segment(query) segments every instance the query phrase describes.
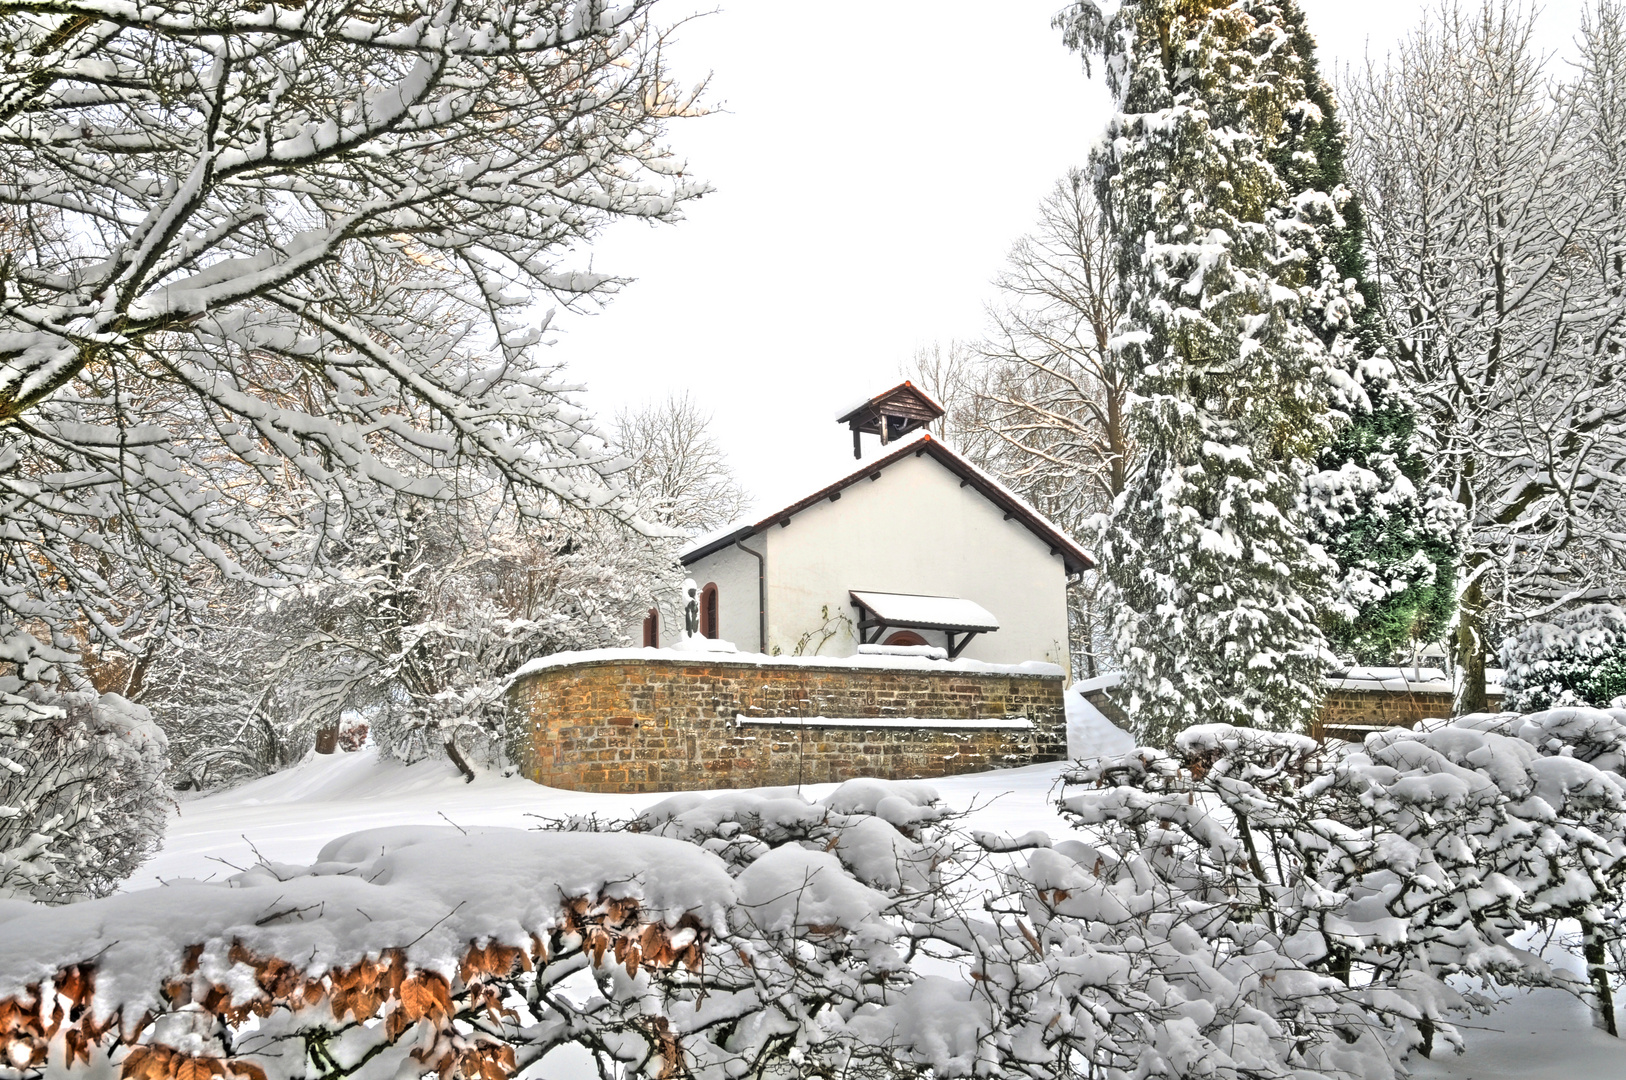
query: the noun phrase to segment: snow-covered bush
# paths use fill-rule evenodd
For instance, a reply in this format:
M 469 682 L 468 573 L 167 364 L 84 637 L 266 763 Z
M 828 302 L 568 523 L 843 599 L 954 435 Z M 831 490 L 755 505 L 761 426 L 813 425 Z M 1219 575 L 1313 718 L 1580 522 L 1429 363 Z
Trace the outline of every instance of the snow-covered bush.
M 266 615 L 274 637 L 262 677 L 270 706 L 289 730 L 308 731 L 353 712 L 367 719 L 372 741 L 384 754 L 407 762 L 446 753 L 469 775 L 481 764 L 496 764 L 503 746 L 510 675 L 525 661 L 554 652 L 625 644 L 625 633 L 653 603 L 653 590 L 673 568 L 672 541 L 655 541 L 609 522 L 578 519 L 552 526 L 522 524 L 491 497 L 457 509 L 419 503 L 356 528 L 327 573 L 279 596 Z
M 1520 712 L 1570 705 L 1606 706 L 1626 695 L 1626 610 L 1611 604 L 1592 604 L 1559 614 L 1546 621 L 1533 621 L 1503 643 L 1501 657 L 1506 673 L 1503 681 L 1509 695 L 1504 707 Z
M 1152 749 L 1074 769 L 1062 806 L 1082 836 L 968 834 L 925 783 L 854 780 L 815 802 L 793 788 L 674 795 L 627 822 L 572 819 L 533 830 L 412 826 L 369 830 L 332 841 L 309 867 L 262 864 L 225 882 L 187 882 L 34 913 L 0 912 L 0 1080 L 33 1080 L 42 1065 L 163 1080 L 184 1075 L 283 1080 L 333 1074 L 388 1080 L 406 1071 L 505 1080 L 567 1046 L 594 1058 L 601 1075 L 702 1078 L 889 1077 L 1283 1077 L 1394 1080 L 1409 1050 L 1462 1041 L 1451 1020 L 1471 1003 L 1444 980 L 1461 972 L 1504 982 L 1563 982 L 1509 939 L 1513 931 L 1570 917 L 1596 929 L 1618 925 L 1626 713 L 1567 710 L 1524 717 L 1472 717 L 1432 732 L 1375 736 L 1362 752 L 1327 753 L 1305 739 L 1218 726 L 1190 730 L 1170 756 Z
M 408 1071 L 502 1080 L 569 1044 L 591 1053 L 604 1075 L 717 1078 L 803 1076 L 888 1077 L 1215 1075 L 1390 1075 L 1387 1059 L 1334 979 L 1309 974 L 1290 954 L 1264 945 L 1217 957 L 1203 936 L 1213 911 L 1183 908 L 1131 857 L 1033 834 L 1013 839 L 965 835 L 926 784 L 852 781 L 816 803 L 792 789 L 678 795 L 624 824 L 578 820 L 541 831 L 406 827 L 370 830 L 331 842 L 311 866 L 260 865 L 224 883 L 181 883 L 12 919 L 0 941 L 0 1075 L 17 1080 L 45 1065 L 157 1078 L 208 1075 L 262 1080 L 337 1074 L 380 1080 Z
M 146 710 L 112 694 L 52 691 L 40 683 L 0 677 L 0 896 L 60 902 L 109 894 L 157 850 L 163 834 L 168 803 L 166 741 Z
M 1499 984 L 1562 984 L 1590 996 L 1599 1024 L 1613 1031 L 1612 985 L 1605 954 L 1619 948 L 1622 885 L 1626 882 L 1626 778 L 1619 772 L 1626 741 L 1626 711 L 1558 710 L 1525 716 L 1478 714 L 1418 732 L 1396 730 L 1373 734 L 1360 749 L 1322 748 L 1309 739 L 1217 725 L 1189 729 L 1168 755 L 1148 749 L 1073 769 L 1062 805 L 1068 817 L 1103 836 L 1107 868 L 1126 855 L 1139 855 L 1141 872 L 1179 908 L 1212 910 L 1200 932 L 1216 954 L 1280 950 L 1311 972 L 1346 984 L 1339 1001 L 1356 1002 L 1400 1046 L 1430 1050 L 1436 1039 L 1460 1043 L 1448 1017 L 1469 1005 L 1444 979 L 1466 974 Z M 1557 930 L 1560 920 L 1577 920 L 1591 984 L 1578 984 L 1514 943 L 1515 934 L 1530 929 Z
M 125 1074 L 171 1076 L 188 1064 L 200 1075 L 282 1078 L 341 1069 L 360 1078 L 395 1077 L 404 1069 L 497 1079 L 523 1070 L 565 1044 L 584 1048 L 611 1074 L 722 1077 L 782 1075 L 804 1063 L 813 1072 L 920 1074 L 910 1055 L 962 1076 L 940 1040 L 985 1040 L 987 1027 L 954 1034 L 955 1016 L 921 1019 L 930 1029 L 895 1041 L 871 1037 L 890 1025 L 889 1002 L 916 981 L 903 949 L 908 937 L 904 908 L 929 909 L 945 852 L 929 834 L 943 816 L 929 788 L 871 783 L 816 805 L 790 791 L 682 797 L 625 826 L 576 821 L 568 831 L 387 827 L 335 839 L 310 866 L 260 865 L 223 883 L 179 883 L 13 918 L 0 941 L 0 1075 L 18 1078 L 39 1064 L 121 1068 Z M 743 836 L 744 822 L 773 843 Z M 60 1002 L 72 1011 L 66 1024 L 54 1010 Z

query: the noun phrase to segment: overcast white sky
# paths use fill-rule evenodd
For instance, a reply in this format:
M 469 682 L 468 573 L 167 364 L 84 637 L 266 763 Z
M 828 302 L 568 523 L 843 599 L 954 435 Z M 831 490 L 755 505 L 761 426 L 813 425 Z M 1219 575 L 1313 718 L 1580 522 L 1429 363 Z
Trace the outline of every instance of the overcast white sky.
M 980 335 L 995 276 L 1011 243 L 1030 227 L 1038 201 L 1070 166 L 1082 166 L 1105 121 L 1106 99 L 1048 24 L 1063 0 L 820 0 L 723 0 L 719 10 L 682 27 L 672 69 L 690 82 L 710 72 L 715 115 L 675 125 L 671 144 L 716 188 L 673 227 L 618 226 L 594 244 L 594 267 L 638 279 L 600 314 L 558 318 L 553 352 L 588 389 L 587 404 L 607 420 L 617 410 L 686 390 L 715 414 L 715 434 L 764 513 L 795 500 L 852 465 L 850 435 L 833 422 L 839 408 L 894 384 L 900 366 L 923 344 Z M 1323 69 L 1385 52 L 1420 16 L 1416 0 L 1302 0 L 1320 44 Z M 1543 34 L 1556 48 L 1571 37 L 1582 0 L 1548 0 Z M 666 21 L 697 9 L 691 0 L 667 0 Z

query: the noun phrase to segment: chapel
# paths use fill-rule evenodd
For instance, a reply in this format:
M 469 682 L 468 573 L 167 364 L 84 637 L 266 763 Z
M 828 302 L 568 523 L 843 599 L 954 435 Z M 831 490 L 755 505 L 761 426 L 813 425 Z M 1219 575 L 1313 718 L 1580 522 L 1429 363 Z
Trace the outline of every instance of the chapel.
M 859 777 L 930 778 L 1061 759 L 1067 752 L 1068 587 L 1092 563 L 1076 543 L 1036 510 L 924 429 L 945 412 L 928 394 L 907 381 L 841 412 L 837 421 L 851 431 L 856 467 L 776 512 L 743 521 L 694 542 L 680 557 L 691 581 L 644 617 L 640 646 L 552 654 L 516 670 L 510 696 L 510 751 L 522 774 L 544 785 L 584 791 L 639 792 L 840 782 Z
M 924 429 L 945 412 L 926 392 L 907 381 L 843 410 L 836 421 L 850 430 L 857 467 L 780 510 L 727 527 L 692 544 L 680 560 L 699 588 L 699 631 L 702 637 L 732 642 L 739 650 L 771 655 L 828 656 L 910 651 L 1003 664 L 1037 661 L 1068 665 L 1068 587 L 1092 562 L 1074 541 L 1024 501 Z M 641 631 L 644 646 L 673 646 L 685 635 L 681 609 L 652 608 Z

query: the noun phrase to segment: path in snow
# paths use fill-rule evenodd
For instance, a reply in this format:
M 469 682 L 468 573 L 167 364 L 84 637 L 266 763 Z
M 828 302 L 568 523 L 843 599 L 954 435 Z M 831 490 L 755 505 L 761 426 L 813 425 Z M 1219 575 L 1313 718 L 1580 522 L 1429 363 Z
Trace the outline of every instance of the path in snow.
M 128 884 L 135 889 L 176 877 L 223 877 L 260 856 L 280 862 L 309 863 L 328 840 L 359 829 L 398 824 L 534 825 L 534 818 L 593 813 L 622 818 L 659 800 L 663 795 L 600 795 L 549 789 L 522 779 L 487 776 L 466 784 L 448 762 L 425 762 L 407 767 L 381 761 L 370 751 L 311 758 L 290 770 L 222 793 L 186 799 L 172 817 L 163 851 Z M 1414 1076 L 1434 1080 L 1613 1080 L 1626 1074 L 1626 1044 L 1591 1028 L 1585 1007 L 1563 992 L 1549 990 L 1515 995 L 1487 1016 L 1473 1018 L 1465 1032 L 1470 1048 L 1464 1056 L 1414 1062 Z M 977 808 L 968 822 L 969 827 L 1019 834 L 1038 827 L 1060 837 L 1066 830 L 1047 800 L 1062 765 L 1051 763 L 931 781 L 948 804 Z M 832 785 L 807 785 L 806 792 L 816 799 L 829 791 Z

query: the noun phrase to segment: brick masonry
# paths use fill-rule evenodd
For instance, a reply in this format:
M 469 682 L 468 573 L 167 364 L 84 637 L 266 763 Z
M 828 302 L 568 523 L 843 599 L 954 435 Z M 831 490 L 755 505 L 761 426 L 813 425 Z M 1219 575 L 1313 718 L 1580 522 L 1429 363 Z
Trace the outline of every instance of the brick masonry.
M 1332 689 L 1325 696 L 1312 734 L 1319 739 L 1330 737 L 1360 741 L 1371 728 L 1395 726 L 1410 727 L 1421 720 L 1451 717 L 1454 701 L 1449 691 Z M 1489 695 L 1489 703 L 1493 711 L 1501 708 L 1502 695 Z
M 1452 714 L 1453 696 L 1450 692 L 1414 690 L 1409 691 L 1345 689 L 1341 688 L 1327 691 L 1311 733 L 1317 740 L 1330 737 L 1359 742 L 1371 729 L 1394 726 L 1409 727 L 1422 720 L 1448 717 Z M 1113 723 L 1128 730 L 1129 724 L 1128 714 L 1113 696 L 1116 689 L 1093 689 L 1083 696 Z M 1501 694 L 1490 694 L 1490 704 L 1493 710 L 1500 710 Z
M 628 793 L 832 782 L 865 775 L 891 779 L 930 778 L 1064 758 L 1067 747 L 1061 675 L 775 664 L 733 659 L 613 659 L 550 666 L 519 679 L 510 692 L 510 752 L 525 776 L 545 785 L 573 790 Z M 799 726 L 735 723 L 744 717 L 922 718 L 980 721 L 1026 718 L 1028 728 Z

